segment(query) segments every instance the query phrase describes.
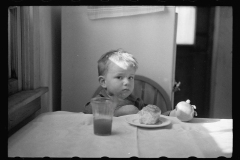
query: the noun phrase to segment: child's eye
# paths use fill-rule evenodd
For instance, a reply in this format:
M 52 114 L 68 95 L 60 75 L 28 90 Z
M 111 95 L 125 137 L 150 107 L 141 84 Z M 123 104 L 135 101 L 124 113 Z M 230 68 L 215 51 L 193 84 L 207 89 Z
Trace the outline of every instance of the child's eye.
M 116 78 L 121 80 L 123 78 L 121 76 L 117 76 Z
M 132 76 L 129 77 L 130 81 L 131 80 L 135 78 Z

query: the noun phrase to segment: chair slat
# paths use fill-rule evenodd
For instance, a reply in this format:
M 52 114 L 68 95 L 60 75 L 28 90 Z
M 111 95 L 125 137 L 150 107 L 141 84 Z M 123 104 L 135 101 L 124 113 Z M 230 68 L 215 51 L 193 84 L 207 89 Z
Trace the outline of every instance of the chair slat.
M 154 99 L 153 104 L 156 105 L 157 105 L 157 97 L 158 91 L 155 87 L 154 91 L 155 89 L 154 94 Z
M 145 86 L 145 82 L 141 81 L 141 99 L 144 100 Z

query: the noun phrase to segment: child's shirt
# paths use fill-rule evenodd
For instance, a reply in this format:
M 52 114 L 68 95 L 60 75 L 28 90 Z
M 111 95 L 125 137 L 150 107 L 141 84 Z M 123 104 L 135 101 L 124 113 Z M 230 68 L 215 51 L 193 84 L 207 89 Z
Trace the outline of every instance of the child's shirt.
M 130 95 L 122 101 L 120 105 L 118 105 L 118 109 L 122 107 L 122 106 L 129 105 L 133 105 L 139 109 L 137 110 L 141 110 L 144 107 L 148 105 L 149 104 L 145 104 L 142 99 L 138 98 L 131 94 L 132 95 Z M 90 102 L 88 102 L 85 106 L 84 111 L 82 111 L 86 114 L 92 114 L 92 107 Z M 99 92 L 99 94 L 95 97 L 106 97 L 110 98 L 107 94 L 105 89 L 104 89 Z M 174 116 L 170 114 L 171 112 L 172 111 L 167 111 L 161 114 L 168 116 L 170 116 L 168 115 L 172 116 Z M 115 114 L 114 115 L 115 117 Z
M 133 105 L 139 109 L 140 110 L 148 104 L 146 104 L 142 101 L 144 100 L 142 100 L 139 98 L 138 98 L 131 94 L 132 95 L 130 95 L 121 102 L 122 103 L 118 105 L 118 108 L 122 106 L 129 105 Z M 85 105 L 84 112 L 86 114 L 92 114 L 92 110 L 91 103 L 89 102 Z M 110 97 L 107 94 L 105 89 L 103 89 L 103 91 L 102 89 L 96 97 Z

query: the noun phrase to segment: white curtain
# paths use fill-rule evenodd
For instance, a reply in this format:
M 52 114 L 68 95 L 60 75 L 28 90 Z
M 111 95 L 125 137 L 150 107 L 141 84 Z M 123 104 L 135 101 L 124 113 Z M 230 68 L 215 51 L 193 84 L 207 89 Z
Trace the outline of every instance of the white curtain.
M 157 12 L 164 11 L 164 6 L 88 6 L 88 11 L 87 9 L 89 19 L 94 19 L 107 18 L 115 17 L 130 16 L 135 15 L 152 13 Z

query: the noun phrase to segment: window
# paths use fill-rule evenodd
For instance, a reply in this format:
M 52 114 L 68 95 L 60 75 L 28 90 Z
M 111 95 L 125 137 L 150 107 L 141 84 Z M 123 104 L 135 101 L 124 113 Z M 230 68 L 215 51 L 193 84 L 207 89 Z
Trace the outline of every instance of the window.
M 9 7 L 8 10 L 8 76 L 8 130 L 9 136 L 35 117 L 39 112 L 42 106 L 41 103 L 41 96 L 48 91 L 48 87 L 40 87 L 40 38 L 39 6 L 16 6 L 14 7 Z
M 15 6 L 8 8 L 8 96 L 9 96 L 20 91 L 26 90 L 35 89 L 39 86 L 39 57 L 40 53 L 39 48 L 40 35 L 39 30 L 39 16 L 38 7 L 32 6 Z
M 196 13 L 196 7 L 190 6 L 178 6 L 177 8 L 176 6 L 176 11 L 178 14 L 177 31 L 177 44 L 184 45 L 193 45 L 195 41 L 195 37 Z

